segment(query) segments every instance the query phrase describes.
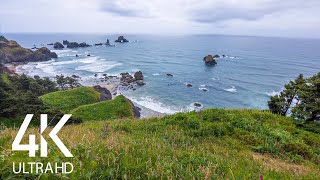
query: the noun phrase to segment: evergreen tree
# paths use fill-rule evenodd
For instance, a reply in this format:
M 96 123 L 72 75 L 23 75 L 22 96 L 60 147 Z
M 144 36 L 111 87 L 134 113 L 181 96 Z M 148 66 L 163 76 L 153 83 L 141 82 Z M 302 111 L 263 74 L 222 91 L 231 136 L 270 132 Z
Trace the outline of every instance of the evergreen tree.
M 294 81 L 290 81 L 290 83 L 285 85 L 284 90 L 279 94 L 281 95 L 272 96 L 268 104 L 270 111 L 274 113 L 283 115 L 284 116 L 289 114 L 289 111 L 293 117 L 309 121 L 320 121 L 320 73 L 317 74 L 306 79 L 300 74 Z

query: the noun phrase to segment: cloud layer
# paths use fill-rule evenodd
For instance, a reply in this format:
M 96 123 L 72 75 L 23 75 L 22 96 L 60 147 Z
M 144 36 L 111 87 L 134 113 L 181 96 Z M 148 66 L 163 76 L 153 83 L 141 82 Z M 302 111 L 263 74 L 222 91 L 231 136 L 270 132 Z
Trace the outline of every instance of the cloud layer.
M 220 34 L 261 35 L 272 36 L 319 37 L 320 23 L 320 0 L 310 0 L 306 1 L 300 0 L 200 0 L 115 0 L 57 0 L 53 1 L 47 0 L 31 0 L 27 1 L 11 0 L 1 2 L 0 11 L 0 23 L 2 31 L 9 32 L 83 32 L 116 33 L 139 33 L 180 34 Z

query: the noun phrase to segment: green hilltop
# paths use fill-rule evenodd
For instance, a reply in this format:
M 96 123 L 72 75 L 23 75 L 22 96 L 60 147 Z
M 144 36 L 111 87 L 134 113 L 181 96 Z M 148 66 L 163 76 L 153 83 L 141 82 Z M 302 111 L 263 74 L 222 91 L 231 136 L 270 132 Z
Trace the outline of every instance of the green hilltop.
M 73 109 L 83 105 L 99 102 L 100 95 L 101 94 L 93 89 L 94 88 L 88 87 L 80 87 L 74 89 L 62 90 L 50 93 L 44 95 L 39 97 L 45 104 L 58 109 L 66 113 L 68 113 Z
M 160 118 L 155 118 L 136 120 L 131 119 L 111 120 L 88 122 L 77 125 L 66 126 L 59 132 L 59 136 L 73 154 L 75 158 L 65 159 L 56 146 L 49 146 L 50 151 L 49 158 L 38 158 L 39 163 L 69 161 L 76 167 L 71 175 L 60 175 L 44 174 L 40 176 L 35 174 L 21 175 L 12 174 L 12 162 L 31 160 L 26 152 L 12 152 L 8 150 L 18 129 L 6 129 L 1 132 L 0 146 L 4 147 L 0 151 L 3 157 L 0 161 L 0 178 L 12 178 L 71 179 L 209 179 L 257 179 L 261 176 L 265 179 L 320 179 L 320 135 L 315 133 L 300 129 L 295 125 L 290 117 L 279 116 L 266 111 L 250 110 L 236 110 L 210 109 L 200 112 L 180 113 Z M 37 128 L 29 129 L 29 133 L 36 132 Z

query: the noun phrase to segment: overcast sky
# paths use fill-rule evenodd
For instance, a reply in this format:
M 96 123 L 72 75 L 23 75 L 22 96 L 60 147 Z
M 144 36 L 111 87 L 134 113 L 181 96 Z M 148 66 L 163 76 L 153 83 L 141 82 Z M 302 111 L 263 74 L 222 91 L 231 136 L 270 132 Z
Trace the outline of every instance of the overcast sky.
M 126 33 L 135 34 L 139 33 L 148 34 L 223 34 L 246 35 L 271 36 L 320 38 L 320 0 L 0 0 L 0 23 L 1 31 L 5 33 L 14 32 L 56 32 L 99 33 Z

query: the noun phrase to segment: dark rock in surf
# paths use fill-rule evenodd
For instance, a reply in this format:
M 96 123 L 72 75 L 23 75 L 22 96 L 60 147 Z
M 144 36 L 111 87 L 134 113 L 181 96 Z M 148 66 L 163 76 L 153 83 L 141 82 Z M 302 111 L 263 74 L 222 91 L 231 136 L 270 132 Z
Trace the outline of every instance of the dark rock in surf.
M 41 48 L 34 52 L 37 54 L 38 54 L 39 58 L 41 56 L 43 56 L 44 61 L 45 60 L 53 58 L 58 58 L 57 54 L 55 52 L 51 52 L 48 48 L 44 47 Z
M 78 48 L 79 46 L 80 45 L 76 42 L 71 42 L 67 44 L 67 48 Z
M 185 86 L 190 87 L 194 86 L 193 85 L 189 83 Z
M 92 46 L 88 44 L 84 42 L 83 42 L 79 44 L 79 47 L 89 47 Z
M 192 104 L 196 107 L 201 107 L 203 105 L 201 104 L 196 102 L 197 103 Z
M 119 36 L 117 40 L 115 40 L 115 42 L 122 43 L 130 42 L 128 40 L 123 37 L 125 36 Z
M 137 80 L 143 80 L 144 78 L 144 77 L 141 71 L 139 71 L 134 74 L 134 78 Z
M 68 45 L 69 43 L 69 41 L 67 40 L 63 40 L 63 45 Z
M 167 76 L 172 77 L 173 77 L 173 74 L 168 74 L 170 73 L 166 74 Z
M 208 55 L 203 58 L 203 59 L 205 62 L 205 64 L 209 65 L 213 65 L 217 64 L 217 63 L 213 57 L 212 55 Z
M 135 81 L 135 78 L 132 76 L 127 72 L 126 73 L 122 73 L 120 74 L 121 76 L 120 81 L 126 83 L 131 83 Z
M 63 49 L 64 47 L 60 42 L 56 42 L 56 44 L 55 42 L 53 48 L 56 49 Z
M 142 81 L 138 81 L 135 83 L 139 86 L 144 86 L 146 84 Z

